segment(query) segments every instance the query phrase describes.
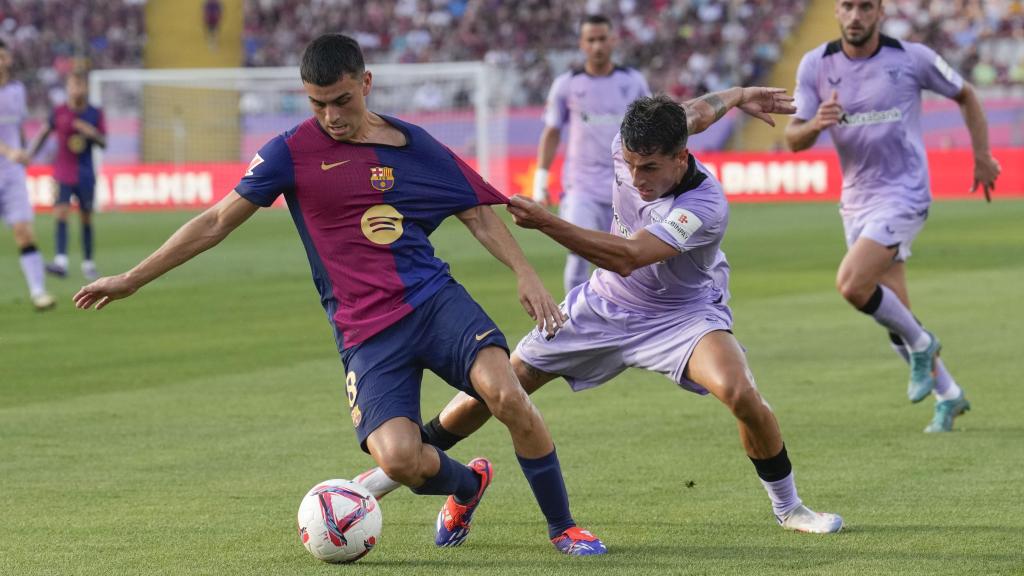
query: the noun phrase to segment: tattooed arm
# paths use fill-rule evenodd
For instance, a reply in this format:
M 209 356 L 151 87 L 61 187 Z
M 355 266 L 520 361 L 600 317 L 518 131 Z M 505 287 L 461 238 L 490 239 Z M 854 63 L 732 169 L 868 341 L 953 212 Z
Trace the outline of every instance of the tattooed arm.
M 770 125 L 776 126 L 770 114 L 794 114 L 795 110 L 792 97 L 787 95 L 783 88 L 750 87 L 746 88 L 735 87 L 725 90 L 708 94 L 682 103 L 687 112 L 687 126 L 689 134 L 695 134 L 703 131 L 723 117 L 730 108 L 738 107 L 746 113 L 762 120 Z

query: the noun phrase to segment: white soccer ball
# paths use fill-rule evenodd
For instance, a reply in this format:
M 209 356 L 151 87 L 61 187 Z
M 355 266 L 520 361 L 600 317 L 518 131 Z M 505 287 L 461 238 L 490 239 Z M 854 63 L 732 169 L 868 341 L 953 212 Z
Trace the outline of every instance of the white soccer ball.
M 298 511 L 298 531 L 302 543 L 313 556 L 325 562 L 334 563 L 354 562 L 369 553 L 381 539 L 382 517 L 378 502 L 366 488 L 350 480 L 334 479 L 322 482 L 313 487 L 303 498 Z

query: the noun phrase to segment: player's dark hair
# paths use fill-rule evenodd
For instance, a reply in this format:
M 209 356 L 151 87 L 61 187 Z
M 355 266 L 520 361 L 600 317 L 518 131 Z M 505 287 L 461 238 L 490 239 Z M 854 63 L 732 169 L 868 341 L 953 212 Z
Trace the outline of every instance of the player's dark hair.
M 6 49 L 9 47 L 8 46 L 7 42 L 2 39 L 0 39 L 0 49 Z
M 612 27 L 612 21 L 606 16 L 602 14 L 588 14 L 581 20 L 579 28 L 581 32 L 583 27 L 585 24 L 599 25 L 606 25 L 610 30 Z
M 628 107 L 620 128 L 622 143 L 629 151 L 643 155 L 658 153 L 666 155 L 674 155 L 686 146 L 688 137 L 686 112 L 682 106 L 667 96 L 661 94 L 653 96 L 643 97 L 632 102 Z
M 303 82 L 320 86 L 329 86 L 335 83 L 344 75 L 356 76 L 365 71 L 365 65 L 361 49 L 357 41 L 350 37 L 339 33 L 331 33 L 319 36 L 308 44 L 303 52 L 300 67 L 300 74 Z

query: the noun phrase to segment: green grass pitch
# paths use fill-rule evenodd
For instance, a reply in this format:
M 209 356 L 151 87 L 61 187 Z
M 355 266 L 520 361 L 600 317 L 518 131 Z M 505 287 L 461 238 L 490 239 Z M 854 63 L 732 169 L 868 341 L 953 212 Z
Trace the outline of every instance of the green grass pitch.
M 345 405 L 343 373 L 295 231 L 285 210 L 260 212 L 220 246 L 104 311 L 75 311 L 69 301 L 82 278 L 48 282 L 61 306 L 47 315 L 32 312 L 10 243 L 0 258 L 0 575 L 571 574 L 951 574 L 1024 574 L 1024 440 L 1021 348 L 1024 323 L 1024 201 L 937 203 L 909 266 L 911 294 L 917 315 L 944 340 L 944 358 L 974 404 L 952 435 L 924 435 L 933 401 L 912 406 L 905 398 L 906 369 L 890 350 L 884 330 L 843 303 L 832 283 L 843 250 L 841 226 L 833 205 L 735 205 L 725 248 L 733 268 L 732 294 L 737 336 L 746 347 L 760 387 L 779 417 L 804 501 L 814 508 L 841 513 L 848 523 L 845 532 L 827 537 L 788 533 L 775 526 L 766 496 L 740 446 L 732 416 L 716 401 L 680 391 L 662 377 L 631 370 L 600 389 L 574 395 L 558 380 L 534 396 L 556 439 L 577 520 L 603 537 L 611 554 L 590 560 L 560 557 L 548 542 L 541 516 L 515 461 L 507 433 L 494 422 L 452 451 L 463 462 L 479 454 L 493 458 L 498 474 L 464 547 L 438 550 L 432 545 L 433 521 L 443 499 L 398 492 L 383 500 L 384 528 L 380 547 L 353 567 L 319 564 L 300 546 L 294 517 L 303 492 L 322 479 L 353 476 L 373 463 L 356 445 Z M 453 218 L 432 237 L 440 255 L 515 343 L 530 323 L 516 301 L 513 276 L 498 265 Z M 156 248 L 189 214 L 99 214 L 98 264 L 107 273 L 120 272 Z M 537 232 L 515 231 L 550 288 L 560 295 L 562 250 Z M 453 392 L 432 375 L 424 382 L 424 416 L 431 417 Z M 52 221 L 41 216 L 36 225 L 44 252 L 51 254 Z M 71 226 L 72 269 L 77 272 L 77 227 Z

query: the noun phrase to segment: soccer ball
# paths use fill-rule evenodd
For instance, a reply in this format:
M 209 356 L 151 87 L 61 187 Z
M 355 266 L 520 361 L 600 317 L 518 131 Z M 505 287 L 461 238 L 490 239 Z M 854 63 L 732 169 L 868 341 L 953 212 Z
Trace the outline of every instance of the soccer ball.
M 350 480 L 334 479 L 322 482 L 313 487 L 302 499 L 298 512 L 298 531 L 302 543 L 313 556 L 327 563 L 346 563 L 353 562 L 368 554 L 381 538 L 382 516 L 378 502 L 366 488 Z

